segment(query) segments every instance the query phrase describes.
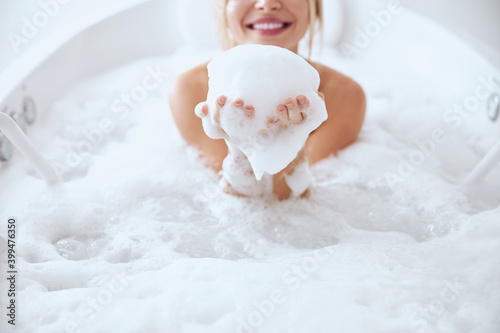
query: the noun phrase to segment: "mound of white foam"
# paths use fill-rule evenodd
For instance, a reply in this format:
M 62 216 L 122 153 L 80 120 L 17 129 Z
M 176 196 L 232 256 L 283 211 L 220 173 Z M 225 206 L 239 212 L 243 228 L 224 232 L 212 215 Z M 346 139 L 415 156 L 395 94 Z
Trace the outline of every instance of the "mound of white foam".
M 226 106 L 220 112 L 220 125 L 230 138 L 225 140 L 240 149 L 248 158 L 256 178 L 260 180 L 264 173 L 275 174 L 285 168 L 296 156 L 305 143 L 310 133 L 326 120 L 327 114 L 324 101 L 317 94 L 320 82 L 319 74 L 306 60 L 289 50 L 274 46 L 262 45 L 242 45 L 231 49 L 214 58 L 208 65 L 209 83 L 209 90 L 206 103 L 210 106 L 209 117 L 203 117 L 204 129 L 208 136 L 215 139 L 223 138 L 214 121 L 215 106 L 217 98 L 223 95 L 227 97 Z M 279 124 L 268 129 L 267 122 L 270 117 L 276 116 L 276 108 L 288 98 L 295 98 L 300 95 L 306 96 L 310 102 L 306 119 L 298 125 L 291 126 L 283 130 L 279 130 Z M 249 119 L 244 112 L 230 106 L 237 99 L 242 99 L 246 105 L 255 107 L 255 116 Z

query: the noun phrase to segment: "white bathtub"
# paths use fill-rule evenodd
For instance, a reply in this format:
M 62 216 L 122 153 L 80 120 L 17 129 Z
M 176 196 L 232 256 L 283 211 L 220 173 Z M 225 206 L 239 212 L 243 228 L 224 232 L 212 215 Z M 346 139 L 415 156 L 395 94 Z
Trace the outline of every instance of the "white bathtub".
M 368 95 L 367 120 L 357 143 L 312 168 L 313 188 L 310 199 L 262 202 L 259 198 L 236 198 L 220 192 L 215 174 L 202 166 L 196 154 L 182 143 L 170 118 L 165 91 L 158 92 L 130 117 L 117 124 L 122 130 L 108 134 L 60 184 L 46 185 L 19 153 L 0 165 L 0 218 L 15 217 L 17 221 L 18 332 L 26 332 L 232 332 L 309 332 L 328 333 L 334 330 L 357 333 L 420 332 L 480 333 L 499 330 L 499 264 L 493 253 L 500 251 L 500 170 L 492 169 L 486 181 L 464 188 L 459 183 L 500 138 L 500 119 L 493 121 L 483 97 L 492 78 L 500 79 L 497 57 L 477 52 L 465 41 L 406 7 L 386 27 L 372 37 L 368 46 L 356 45 L 357 35 L 376 21 L 370 12 L 388 9 L 386 2 L 378 2 L 371 7 L 351 7 L 334 7 L 349 17 L 340 34 L 330 30 L 321 60 L 360 81 Z M 135 87 L 119 81 L 124 65 L 132 62 L 135 69 L 152 64 L 164 64 L 174 73 L 218 53 L 213 30 L 191 35 L 178 27 L 175 18 L 184 14 L 175 1 L 129 1 L 107 1 L 106 12 L 95 11 L 103 2 L 84 15 L 87 2 L 68 4 L 76 16 L 57 16 L 49 28 L 60 32 L 42 36 L 0 73 L 0 109 L 21 110 L 25 95 L 34 98 L 39 118 L 27 128 L 27 135 L 49 160 L 63 158 L 85 137 L 80 130 L 95 129 L 115 94 Z M 0 227 L 0 261 L 6 264 L 7 229 Z M 456 113 L 453 107 L 475 99 L 482 99 L 469 113 Z M 350 60 L 342 53 L 348 43 L 360 50 Z M 104 82 L 100 76 L 113 77 L 113 84 L 93 87 Z M 2 319 L 0 331 L 11 329 Z M 66 29 L 58 29 L 58 18 L 65 24 Z M 81 91 L 95 93 L 87 97 Z

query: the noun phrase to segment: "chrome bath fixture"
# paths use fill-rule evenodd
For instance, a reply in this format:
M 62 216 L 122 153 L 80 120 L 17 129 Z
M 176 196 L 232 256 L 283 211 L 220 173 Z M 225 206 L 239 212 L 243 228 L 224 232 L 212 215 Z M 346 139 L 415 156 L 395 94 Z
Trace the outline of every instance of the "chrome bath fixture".
M 4 133 L 0 130 L 0 161 L 6 161 L 10 159 L 12 157 L 13 151 L 12 143 L 8 140 Z M 7 108 L 5 108 L 0 112 L 5 113 L 7 112 Z
M 12 157 L 13 151 L 12 143 L 8 140 L 1 130 L 0 131 L 0 161 L 6 161 L 10 159 Z
M 28 124 L 33 124 L 36 119 L 36 108 L 35 103 L 32 97 L 28 96 L 27 95 L 24 99 L 23 104 L 23 114 L 25 119 Z
M 2 145 L 9 139 L 16 148 L 34 167 L 48 183 L 52 184 L 60 182 L 60 179 L 52 167 L 44 158 L 15 121 L 12 117 L 0 111 L 0 128 L 3 132 L 3 139 Z M 6 150 L 6 151 L 8 155 L 8 150 Z
M 500 113 L 500 89 L 499 92 L 493 93 L 489 98 L 487 104 L 487 111 L 489 119 L 494 122 L 498 120 Z M 494 81 L 498 87 L 500 87 L 500 83 L 496 80 L 494 80 Z
M 483 180 L 492 170 L 496 166 L 500 163 L 500 139 L 493 147 L 477 165 L 465 179 L 463 183 L 468 184 Z M 487 102 L 486 109 L 488 117 L 492 122 L 496 122 L 500 115 L 500 82 L 494 78 L 493 81 L 499 90 L 491 94 Z
M 36 119 L 36 106 L 33 98 L 29 96 L 25 96 L 23 102 L 23 112 L 11 111 L 9 112 L 6 106 L 2 111 L 2 113 L 9 115 L 14 121 L 21 129 L 25 134 L 28 126 L 29 125 L 33 124 Z M 6 136 L 0 129 L 0 161 L 6 161 L 10 160 L 13 154 L 13 145 Z
M 28 124 L 23 114 L 16 111 L 8 113 L 10 116 L 22 130 L 25 134 L 27 129 L 27 124 Z
M 45 178 L 48 183 L 58 183 L 60 179 L 51 166 L 43 157 L 25 134 L 27 126 L 33 124 L 36 118 L 36 109 L 34 101 L 31 97 L 25 97 L 23 101 L 23 112 L 9 111 L 7 106 L 0 113 L 0 161 L 8 161 L 13 156 L 13 147 L 15 146 L 22 155 L 29 160 L 38 172 Z

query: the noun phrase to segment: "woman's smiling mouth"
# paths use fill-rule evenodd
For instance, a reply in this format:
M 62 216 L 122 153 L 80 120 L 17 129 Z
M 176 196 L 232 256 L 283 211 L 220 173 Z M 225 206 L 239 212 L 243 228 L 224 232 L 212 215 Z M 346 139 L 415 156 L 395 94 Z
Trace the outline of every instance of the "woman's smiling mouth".
M 280 19 L 272 18 L 267 18 L 265 19 L 260 19 L 256 20 L 251 23 L 246 25 L 247 28 L 261 35 L 266 36 L 272 36 L 277 35 L 281 33 L 293 24 L 291 22 L 287 22 Z

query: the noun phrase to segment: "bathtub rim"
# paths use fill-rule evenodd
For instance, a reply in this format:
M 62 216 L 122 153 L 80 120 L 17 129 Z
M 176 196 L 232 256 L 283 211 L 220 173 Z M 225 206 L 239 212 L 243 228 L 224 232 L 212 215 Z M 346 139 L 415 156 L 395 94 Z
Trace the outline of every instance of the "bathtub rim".
M 83 19 L 75 20 L 70 20 L 72 26 L 60 27 L 55 34 L 50 35 L 36 43 L 17 58 L 0 72 L 0 105 L 4 102 L 14 90 L 48 59 L 65 45 L 78 35 L 99 23 L 120 13 L 135 7 L 155 0 L 121 0 L 123 1 L 113 2 L 116 6 L 111 6 L 108 11 L 100 12 L 94 12 L 93 15 L 83 15 Z

